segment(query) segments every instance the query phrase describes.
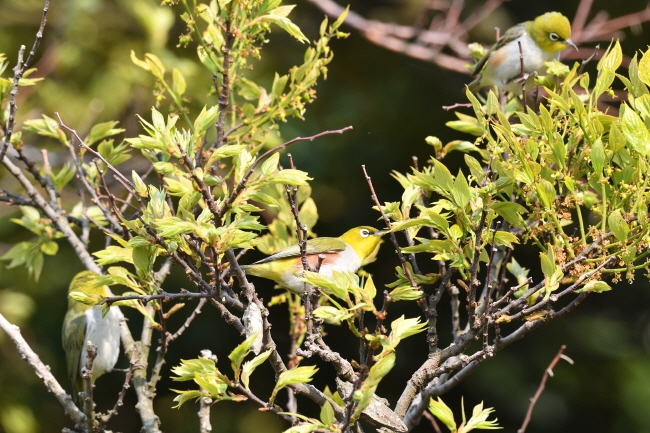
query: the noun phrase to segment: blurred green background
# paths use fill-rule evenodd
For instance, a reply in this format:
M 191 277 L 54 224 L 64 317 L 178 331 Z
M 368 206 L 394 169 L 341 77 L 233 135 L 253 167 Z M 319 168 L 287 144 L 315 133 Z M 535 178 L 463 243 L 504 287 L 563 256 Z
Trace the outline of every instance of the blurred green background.
M 280 128 L 285 139 L 353 125 L 353 131 L 294 145 L 290 150 L 298 167 L 313 176 L 313 196 L 319 208 L 320 220 L 315 230 L 320 235 L 336 236 L 351 226 L 374 223 L 377 218 L 360 165 L 365 164 L 381 201 L 398 201 L 401 187 L 390 176 L 391 170 L 407 172 L 415 155 L 423 165 L 432 152 L 423 139 L 432 134 L 445 141 L 464 137 L 444 125 L 455 116 L 441 107 L 464 101 L 463 86 L 469 78 L 373 45 L 353 31 L 348 39 L 333 42 L 335 57 L 329 68 L 328 79 L 318 86 L 318 100 L 307 108 L 306 121 L 290 120 Z M 528 432 L 649 432 L 648 411 L 650 404 L 650 294 L 646 278 L 639 274 L 634 284 L 620 283 L 613 292 L 590 297 L 576 312 L 533 333 L 499 353 L 443 398 L 458 414 L 462 396 L 468 410 L 481 401 L 494 408 L 504 431 L 515 431 L 521 424 L 529 401 L 545 369 L 562 343 L 575 363 L 559 362 L 534 412 Z M 136 112 L 148 119 L 153 102 L 151 77 L 130 62 L 131 49 L 140 58 L 148 51 L 184 71 L 195 107 L 216 103 L 206 95 L 210 77 L 194 62 L 194 49 L 176 48 L 178 34 L 186 30 L 168 8 L 160 8 L 155 0 L 54 0 L 35 66 L 46 80 L 34 88 L 25 88 L 20 93 L 18 122 L 59 112 L 66 123 L 83 134 L 98 121 L 119 120 L 128 137 L 140 133 Z M 59 255 L 47 259 L 39 283 L 29 280 L 24 269 L 6 269 L 6 262 L 0 262 L 0 311 L 20 326 L 25 337 L 63 385 L 68 386 L 60 340 L 60 325 L 65 312 L 67 283 L 81 267 L 66 243 L 61 240 Z M 58 404 L 17 353 L 5 334 L 0 333 L 0 433 L 54 432 L 70 425 Z M 233 330 L 223 324 L 215 310 L 207 306 L 189 331 L 171 346 L 164 374 L 182 358 L 196 357 L 202 349 L 212 349 L 223 362 L 238 337 Z M 41 16 L 42 0 L 0 0 L 0 48 L 14 65 L 19 45 L 30 47 Z M 254 404 L 221 403 L 212 408 L 214 432 L 278 432 L 288 427 L 269 414 L 258 412 Z M 276 70 L 282 73 L 301 60 L 304 47 L 276 28 L 251 74 L 269 85 Z M 427 356 L 423 334 L 405 340 L 398 349 L 397 364 L 377 393 L 395 403 L 407 379 Z M 506 27 L 552 9 L 573 17 L 578 2 L 512 0 L 489 17 L 483 28 Z M 163 380 L 158 387 L 157 410 L 165 432 L 197 431 L 197 406 L 189 403 L 179 410 L 171 409 L 175 383 Z M 425 0 L 351 1 L 352 8 L 367 17 L 410 24 Z M 17 216 L 17 208 L 2 206 L 0 210 L 0 255 L 15 241 L 30 238 L 27 232 L 8 220 Z M 311 40 L 316 37 L 323 13 L 304 0 L 299 0 L 291 17 Z M 124 378 L 120 372 L 101 377 L 97 393 L 100 411 L 111 407 Z M 378 261 L 368 267 L 378 284 L 390 282 L 396 261 L 389 245 L 383 248 Z M 131 390 L 117 420 L 108 426 L 115 431 L 138 432 L 139 420 L 132 408 L 135 398 Z M 600 10 L 618 16 L 645 8 L 646 1 L 617 2 L 594 1 L 590 18 Z M 649 25 L 642 25 L 624 34 L 624 53 L 629 55 L 650 45 Z M 287 352 L 286 314 L 281 306 L 270 309 L 277 343 Z M 349 356 L 356 355 L 345 330 L 328 327 L 333 348 Z M 314 384 L 332 386 L 333 369 L 323 364 Z M 25 135 L 28 151 L 37 156 L 40 137 Z M 416 316 L 420 310 L 395 305 L 390 314 Z M 15 183 L 0 168 L 0 188 L 12 190 Z M 253 379 L 273 379 L 271 368 L 261 366 Z M 254 281 L 267 301 L 274 293 L 270 285 Z M 169 289 L 186 284 L 179 274 L 167 281 Z M 460 155 L 450 155 L 445 162 L 455 167 L 463 160 Z M 260 395 L 269 395 L 270 381 L 258 383 Z M 299 401 L 309 414 L 318 415 L 311 402 Z M 449 323 L 449 312 L 441 308 L 439 323 Z M 426 420 L 415 431 L 433 431 Z M 480 7 L 482 2 L 467 2 L 468 9 Z M 127 361 L 121 357 L 118 366 L 126 367 Z

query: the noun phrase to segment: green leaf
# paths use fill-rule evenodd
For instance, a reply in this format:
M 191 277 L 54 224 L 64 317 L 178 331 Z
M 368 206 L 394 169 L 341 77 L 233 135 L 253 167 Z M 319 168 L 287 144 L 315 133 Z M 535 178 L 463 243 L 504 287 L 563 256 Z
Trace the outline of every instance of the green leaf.
M 307 185 L 307 181 L 312 180 L 306 172 L 300 170 L 292 169 L 286 169 L 275 172 L 264 178 L 264 183 L 278 183 L 286 185 L 299 186 Z
M 638 64 L 638 77 L 645 85 L 650 86 L 650 49 L 646 50 Z
M 279 391 L 283 388 L 290 385 L 300 383 L 306 383 L 311 382 L 313 375 L 319 370 L 314 366 L 300 366 L 285 371 L 280 374 L 271 396 L 270 401 L 273 402 Z
M 129 263 L 133 263 L 132 250 L 131 248 L 124 248 L 112 245 L 102 250 L 91 253 L 97 258 L 96 263 L 103 266 L 105 265 L 123 261 Z
M 614 235 L 619 241 L 624 242 L 626 241 L 630 229 L 624 217 L 619 209 L 615 209 L 608 217 L 608 222 L 609 227 Z
M 591 153 L 591 159 L 592 165 L 596 173 L 601 174 L 603 169 L 605 165 L 605 161 L 606 157 L 604 147 L 601 139 L 599 138 L 592 144 Z
M 611 46 L 598 63 L 597 68 L 599 72 L 596 83 L 594 87 L 593 93 L 596 98 L 600 96 L 606 89 L 610 87 L 615 77 L 615 71 L 620 65 L 622 61 L 622 51 L 618 39 L 612 48 Z
M 283 433 L 310 433 L 315 431 L 316 430 L 321 429 L 321 426 L 311 423 L 303 423 L 298 425 L 290 427 L 290 428 L 282 432 Z
M 332 25 L 332 30 L 335 30 L 339 28 L 345 20 L 348 14 L 350 8 L 349 4 L 345 9 Z
M 278 171 L 279 157 L 279 153 L 275 153 L 263 162 L 261 167 L 261 171 L 263 175 L 267 176 L 274 173 Z
M 194 129 L 193 136 L 197 141 L 208 129 L 214 125 L 219 113 L 217 106 L 213 106 L 208 109 L 205 105 L 202 110 L 194 122 Z M 246 146 L 240 145 L 232 145 L 228 146 L 223 146 L 216 150 L 211 157 L 211 158 L 215 157 L 215 153 L 217 153 L 216 159 L 227 156 L 232 156 L 232 153 L 236 154 L 241 148 Z
M 488 420 L 487 418 L 494 412 L 494 408 L 489 408 L 483 409 L 483 401 L 473 408 L 472 417 L 464 425 L 459 428 L 458 433 L 466 433 L 472 430 L 477 429 L 502 429 L 503 427 L 498 426 L 496 417 L 494 420 Z
M 186 89 L 186 82 L 184 77 L 182 73 L 178 69 L 174 68 L 172 71 L 172 91 L 179 97 L 185 93 Z
M 246 356 L 250 352 L 251 348 L 257 337 L 257 333 L 252 333 L 246 340 L 240 344 L 230 353 L 228 357 L 231 361 L 231 366 L 233 371 L 235 375 L 235 381 L 239 381 L 240 370 L 241 364 Z
M 650 152 L 650 133 L 641 118 L 633 109 L 622 103 L 623 114 L 622 115 L 622 132 L 632 149 L 638 152 L 643 156 L 647 156 Z
M 76 167 L 69 162 L 66 162 L 57 173 L 52 173 L 51 178 L 54 184 L 55 188 L 59 191 L 63 189 L 72 179 L 76 173 Z
M 242 369 L 241 376 L 241 380 L 245 387 L 249 390 L 249 383 L 250 377 L 257 367 L 267 360 L 272 352 L 271 348 L 268 350 L 261 353 L 251 360 L 244 363 Z
M 351 418 L 352 420 L 356 420 L 360 415 L 369 405 L 377 387 L 383 378 L 388 374 L 395 364 L 395 352 L 391 352 L 378 360 L 370 369 L 367 379 L 361 384 L 360 389 L 353 394 L 353 398 L 358 402 L 357 406 Z
M 93 126 L 88 136 L 84 141 L 86 145 L 90 146 L 95 143 L 107 137 L 115 135 L 125 131 L 125 129 L 119 128 L 113 128 L 120 122 L 114 121 L 108 121 L 110 122 L 101 123 Z
M 156 251 L 155 247 L 147 246 L 138 246 L 133 248 L 132 253 L 133 263 L 137 270 L 139 275 L 145 277 L 145 280 L 149 280 L 149 278 L 154 278 L 151 274 Z
M 327 425 L 331 425 L 335 420 L 335 416 L 334 411 L 329 401 L 326 401 L 321 408 L 320 415 L 320 419 L 323 424 Z
M 601 293 L 606 291 L 610 291 L 612 289 L 610 285 L 603 281 L 593 280 L 590 281 L 581 288 L 575 291 L 578 293 L 586 292 Z
M 459 118 L 459 120 L 453 121 L 448 121 L 445 125 L 452 129 L 465 133 L 470 134 L 475 136 L 479 136 L 483 135 L 484 131 L 483 127 L 477 118 L 458 112 L 453 113 Z
M 513 234 L 509 232 L 503 231 L 497 231 L 495 234 L 495 244 L 499 246 L 505 246 L 509 248 L 513 248 L 513 243 L 520 243 L 518 237 Z
M 132 178 L 135 191 L 139 197 L 147 197 L 148 195 L 148 191 L 147 186 L 140 176 L 139 175 L 135 170 L 132 170 Z
M 277 25 L 299 41 L 303 43 L 308 43 L 309 39 L 304 35 L 298 26 L 294 24 L 291 20 L 286 17 L 278 15 L 268 15 L 261 17 L 264 21 L 268 21 L 273 23 Z
M 513 226 L 518 228 L 525 229 L 527 225 L 524 219 L 521 214 L 523 214 L 527 212 L 526 208 L 521 205 L 517 203 L 511 202 L 495 202 L 490 205 L 491 209 Z
M 438 397 L 437 401 L 430 397 L 429 407 L 428 408 L 432 415 L 439 419 L 450 431 L 455 432 L 456 430 L 456 422 L 455 424 L 453 413 L 449 407 Z
M 427 328 L 427 322 L 421 323 L 419 318 L 414 318 L 406 319 L 404 315 L 403 315 L 391 322 L 391 335 L 400 339 L 403 339 L 421 332 L 425 331 Z
M 315 226 L 317 222 L 319 217 L 317 208 L 314 200 L 310 197 L 305 200 L 305 201 L 300 208 L 299 212 L 299 216 L 302 223 L 304 225 L 309 229 L 311 229 Z
M 452 190 L 452 196 L 456 204 L 459 208 L 463 209 L 470 203 L 471 195 L 471 191 L 469 185 L 463 174 L 459 169 L 459 172 L 455 179 L 454 186 Z
M 323 319 L 327 323 L 333 325 L 341 325 L 342 322 L 346 321 L 352 317 L 354 317 L 354 314 L 346 309 L 340 309 L 336 307 L 332 306 L 320 306 L 313 311 L 313 315 L 318 318 Z
M 547 255 L 540 251 L 541 266 L 543 274 L 547 277 L 551 277 L 555 273 L 557 266 L 555 262 L 555 259 L 552 245 L 548 244 L 547 247 L 548 251 Z
M 279 76 L 276 72 L 272 87 L 271 95 L 273 100 L 277 100 L 282 95 L 288 81 L 289 77 L 288 75 Z
M 549 181 L 545 179 L 541 179 L 538 183 L 536 187 L 537 194 L 539 199 L 543 205 L 547 209 L 551 209 L 556 197 L 556 193 L 555 188 Z
M 421 298 L 423 293 L 418 287 L 413 287 L 409 284 L 400 286 L 392 290 L 389 294 L 391 301 L 412 301 L 417 300 Z

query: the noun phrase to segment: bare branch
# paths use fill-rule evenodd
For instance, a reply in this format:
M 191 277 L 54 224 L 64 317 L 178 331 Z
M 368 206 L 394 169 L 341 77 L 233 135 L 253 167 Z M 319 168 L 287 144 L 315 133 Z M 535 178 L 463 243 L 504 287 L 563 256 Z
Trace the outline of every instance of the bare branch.
M 404 271 L 412 287 L 417 287 L 417 284 L 413 278 L 411 271 L 407 265 L 407 261 L 402 252 L 398 242 L 394 233 L 391 231 L 389 235 Z M 392 226 L 390 220 L 385 213 L 379 201 L 373 186 L 372 181 L 366 170 L 365 165 L 362 165 L 363 172 L 371 192 L 371 198 L 377 207 L 378 211 L 380 212 L 387 227 L 390 231 Z
M 534 407 L 537 401 L 541 395 L 545 387 L 546 382 L 549 376 L 553 375 L 553 369 L 560 359 L 564 359 L 572 364 L 573 362 L 568 358 L 563 356 L 563 353 L 567 346 L 562 345 L 558 352 L 549 365 L 545 371 L 543 375 L 538 388 L 531 400 L 529 405 L 523 422 L 521 427 L 518 431 L 518 433 L 525 433 L 527 426 L 530 421 Z
M 0 312 L 0 326 L 14 343 L 18 352 L 24 360 L 26 360 L 38 377 L 42 379 L 45 386 L 54 396 L 64 408 L 66 415 L 70 417 L 76 424 L 83 424 L 86 420 L 85 416 L 74 403 L 72 397 L 68 395 L 53 375 L 49 367 L 44 364 L 21 335 L 19 327 L 8 322 L 4 316 Z
M 341 129 L 335 130 L 324 131 L 314 135 L 306 137 L 297 137 L 267 151 L 256 159 L 250 167 L 246 174 L 242 178 L 229 197 L 214 216 L 219 220 L 231 206 L 244 189 L 250 177 L 253 173 L 258 164 L 269 156 L 284 149 L 290 145 L 302 141 L 313 141 L 316 139 L 326 135 L 337 134 L 341 134 L 346 131 L 351 130 L 353 126 L 348 126 Z

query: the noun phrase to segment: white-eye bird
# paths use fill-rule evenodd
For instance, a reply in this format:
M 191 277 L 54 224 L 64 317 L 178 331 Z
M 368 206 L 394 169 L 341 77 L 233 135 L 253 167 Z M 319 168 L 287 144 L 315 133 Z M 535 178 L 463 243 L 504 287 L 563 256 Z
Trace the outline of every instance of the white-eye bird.
M 310 267 L 314 268 L 318 265 L 320 253 L 324 256 L 318 273 L 331 277 L 333 270 L 356 272 L 364 262 L 378 247 L 382 237 L 386 232 L 367 226 L 360 226 L 349 230 L 337 238 L 323 237 L 307 240 L 306 246 L 307 260 Z M 304 282 L 299 279 L 304 269 L 299 244 L 281 250 L 253 264 L 240 266 L 247 274 L 272 280 L 284 287 L 299 294 L 304 291 Z
M 81 370 L 86 367 L 88 358 L 87 351 L 87 342 L 91 341 L 93 345 L 97 347 L 97 355 L 92 365 L 92 379 L 93 383 L 98 377 L 112 370 L 118 358 L 119 353 L 120 337 L 119 325 L 120 315 L 117 307 L 111 307 L 103 318 L 102 315 L 102 305 L 87 305 L 68 296 L 68 309 L 64 319 L 62 330 L 62 344 L 65 351 L 68 375 L 73 385 L 73 391 L 72 395 L 75 402 L 79 402 L 79 392 L 85 391 L 85 383 L 81 376 Z M 107 286 L 95 286 L 94 281 L 97 274 L 86 270 L 77 274 L 70 283 L 68 295 L 73 292 L 79 292 L 91 298 L 97 296 L 112 296 Z
M 527 21 L 516 25 L 507 30 L 479 61 L 475 66 L 473 74 L 477 78 L 468 85 L 471 92 L 476 93 L 480 88 L 491 86 L 520 95 L 522 91 L 522 83 L 518 80 L 522 75 L 522 62 L 520 56 L 519 41 L 521 44 L 521 52 L 523 56 L 523 77 L 530 77 L 526 81 L 526 88 L 532 88 L 534 74 L 543 75 L 547 72 L 544 62 L 558 59 L 560 52 L 570 46 L 578 50 L 571 38 L 571 28 L 569 20 L 559 12 L 548 12 L 536 18 L 532 21 Z

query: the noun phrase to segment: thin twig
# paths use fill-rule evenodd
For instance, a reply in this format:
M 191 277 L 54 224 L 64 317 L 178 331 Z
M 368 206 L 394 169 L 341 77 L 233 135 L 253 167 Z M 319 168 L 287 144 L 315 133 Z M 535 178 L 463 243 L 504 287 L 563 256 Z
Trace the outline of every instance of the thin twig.
M 275 153 L 282 150 L 292 144 L 302 141 L 313 141 L 316 139 L 326 135 L 337 134 L 341 134 L 346 131 L 351 130 L 353 126 L 348 126 L 341 129 L 325 131 L 319 133 L 308 137 L 297 137 L 267 151 L 256 159 L 242 178 L 229 197 L 227 201 L 225 201 L 215 216 L 219 220 L 231 206 L 244 189 L 251 175 L 253 174 L 256 167 L 262 160 Z
M 81 349 L 86 351 L 87 357 L 86 365 L 81 370 L 80 375 L 84 384 L 84 390 L 82 404 L 83 411 L 86 415 L 87 427 L 90 431 L 94 430 L 96 426 L 96 422 L 94 414 L 94 408 L 95 404 L 93 398 L 93 390 L 94 386 L 92 378 L 93 374 L 93 364 L 97 354 L 97 346 L 94 346 L 90 340 L 88 340 L 85 348 Z
M 167 342 L 171 342 L 175 340 L 183 334 L 185 330 L 189 327 L 193 320 L 200 314 L 203 307 L 207 301 L 205 297 L 200 300 L 198 304 L 194 310 L 184 323 L 175 333 L 168 337 Z
M 534 407 L 542 393 L 545 387 L 546 382 L 549 376 L 553 376 L 553 369 L 560 359 L 564 359 L 571 364 L 574 362 L 569 358 L 563 355 L 564 350 L 566 349 L 566 345 L 562 345 L 557 353 L 545 371 L 543 375 L 537 390 L 534 395 L 531 399 L 523 422 L 521 428 L 516 432 L 520 433 L 524 433 L 530 421 Z
M 123 404 L 123 400 L 125 395 L 127 391 L 130 387 L 130 382 L 133 375 L 134 370 L 141 367 L 131 362 L 128 369 L 126 371 L 124 383 L 114 407 L 105 414 L 99 415 L 102 423 L 106 424 L 113 416 L 118 414 L 118 410 Z
M 18 353 L 31 367 L 38 378 L 42 381 L 45 386 L 59 402 L 64 409 L 66 414 L 77 424 L 81 424 L 85 423 L 86 418 L 84 414 L 74 403 L 72 398 L 66 392 L 54 376 L 49 366 L 45 365 L 23 337 L 18 326 L 11 323 L 0 313 L 0 327 L 14 343 Z
M 10 93 L 9 116 L 5 131 L 4 139 L 0 148 L 0 162 L 2 162 L 12 138 L 13 130 L 15 123 L 15 116 L 18 108 L 16 98 L 17 100 L 18 89 L 20 80 L 33 61 L 35 54 L 39 47 L 47 21 L 47 14 L 49 10 L 49 6 L 50 0 L 45 0 L 42 16 L 39 28 L 36 34 L 34 42 L 26 60 L 23 63 L 23 58 L 25 46 L 21 45 L 18 56 L 18 60 L 14 70 L 14 76 Z
M 394 246 L 402 267 L 412 287 L 418 287 L 407 264 L 407 260 L 404 256 L 394 233 L 390 230 L 390 239 Z M 390 220 L 385 213 L 379 201 L 373 186 L 372 181 L 366 170 L 365 165 L 361 165 L 363 172 L 371 192 L 371 197 L 378 209 L 388 229 L 391 230 L 392 226 Z
M 74 135 L 78 141 L 80 146 L 84 148 L 105 163 L 107 167 L 116 175 L 116 179 L 126 186 L 131 192 L 135 192 L 134 184 L 123 175 L 113 166 L 98 152 L 93 149 L 87 145 L 85 143 L 74 129 L 71 128 L 64 124 L 59 113 L 55 111 L 55 114 L 59 121 L 59 126 L 65 129 Z

